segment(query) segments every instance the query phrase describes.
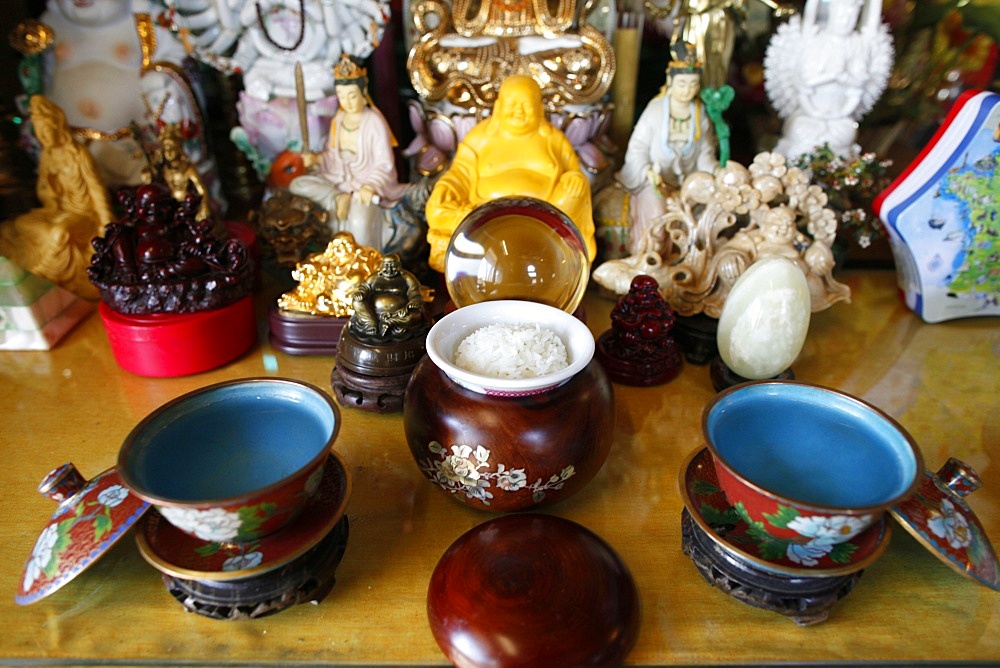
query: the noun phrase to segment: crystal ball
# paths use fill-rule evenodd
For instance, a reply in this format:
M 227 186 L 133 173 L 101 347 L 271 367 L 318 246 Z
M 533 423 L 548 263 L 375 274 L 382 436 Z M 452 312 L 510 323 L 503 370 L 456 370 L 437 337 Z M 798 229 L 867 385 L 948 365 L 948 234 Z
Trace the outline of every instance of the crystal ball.
M 444 265 L 446 286 L 455 307 L 499 299 L 517 299 L 543 303 L 571 313 L 577 309 L 584 295 L 589 277 L 590 265 L 585 243 L 578 229 L 568 216 L 552 205 L 533 198 L 500 198 L 476 208 L 456 228 L 448 247 Z

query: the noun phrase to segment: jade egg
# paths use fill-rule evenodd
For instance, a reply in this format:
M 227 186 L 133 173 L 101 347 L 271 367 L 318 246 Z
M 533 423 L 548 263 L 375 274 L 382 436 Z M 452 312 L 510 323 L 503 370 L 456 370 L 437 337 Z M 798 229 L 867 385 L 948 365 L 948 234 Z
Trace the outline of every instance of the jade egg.
M 758 259 L 737 279 L 725 301 L 718 323 L 717 341 L 720 357 L 731 370 L 744 378 L 753 380 L 771 378 L 786 370 L 795 360 L 801 351 L 809 327 L 811 308 L 809 289 L 803 272 L 794 262 L 783 257 L 774 256 Z

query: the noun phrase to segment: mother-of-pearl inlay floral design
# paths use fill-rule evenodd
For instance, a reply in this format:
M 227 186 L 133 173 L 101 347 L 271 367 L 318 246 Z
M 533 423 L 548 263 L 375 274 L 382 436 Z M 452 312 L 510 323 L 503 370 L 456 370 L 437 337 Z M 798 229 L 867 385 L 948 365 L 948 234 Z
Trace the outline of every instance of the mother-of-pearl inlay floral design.
M 491 488 L 506 492 L 515 492 L 523 488 L 531 489 L 533 501 L 537 503 L 544 499 L 546 491 L 561 489 L 567 480 L 575 474 L 575 468 L 570 464 L 544 482 L 541 477 L 529 484 L 526 468 L 508 468 L 504 463 L 497 463 L 494 470 L 490 463 L 491 451 L 482 445 L 473 446 L 462 444 L 456 444 L 447 449 L 437 441 L 431 441 L 427 448 L 440 459 L 427 458 L 419 462 L 419 466 L 426 476 L 443 489 L 452 493 L 464 493 L 469 499 L 476 499 L 488 506 L 494 497 Z

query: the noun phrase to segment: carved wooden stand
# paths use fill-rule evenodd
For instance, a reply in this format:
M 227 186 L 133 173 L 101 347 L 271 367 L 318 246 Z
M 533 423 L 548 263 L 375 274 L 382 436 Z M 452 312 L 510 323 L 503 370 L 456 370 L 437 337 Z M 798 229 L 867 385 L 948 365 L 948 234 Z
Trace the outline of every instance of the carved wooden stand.
M 342 406 L 382 413 L 398 412 L 402 410 L 405 391 L 413 370 L 425 353 L 424 336 L 399 342 L 389 342 L 374 344 L 361 341 L 345 325 L 337 353 L 336 364 L 331 373 L 331 385 L 336 397 Z
M 705 580 L 735 599 L 751 606 L 772 611 L 790 618 L 801 627 L 826 621 L 833 605 L 851 592 L 864 572 L 860 570 L 847 575 L 828 577 L 797 577 L 768 572 L 747 562 L 720 548 L 696 523 L 686 508 L 681 517 L 682 551 L 690 557 Z
M 319 603 L 329 594 L 335 583 L 335 572 L 346 549 L 349 532 L 349 523 L 346 514 L 324 539 L 309 551 L 280 568 L 250 577 L 226 581 L 185 580 L 163 573 L 162 578 L 169 592 L 187 611 L 222 620 L 242 620 L 263 617 L 303 602 Z
M 344 317 L 321 316 L 287 311 L 272 305 L 269 311 L 269 339 L 272 346 L 276 349 L 291 355 L 335 355 L 337 351 L 342 329 L 346 326 L 349 319 Z
M 727 388 L 750 380 L 739 375 L 732 371 L 718 355 L 712 361 L 710 367 L 710 377 L 714 388 L 718 393 Z M 795 376 L 794 371 L 789 368 L 769 380 L 794 380 Z

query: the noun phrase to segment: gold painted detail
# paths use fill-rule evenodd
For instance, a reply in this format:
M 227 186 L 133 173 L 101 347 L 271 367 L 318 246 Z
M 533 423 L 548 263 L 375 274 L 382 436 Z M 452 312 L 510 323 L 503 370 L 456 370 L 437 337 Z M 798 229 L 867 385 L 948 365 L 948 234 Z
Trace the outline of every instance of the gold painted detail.
M 506 77 L 515 74 L 530 76 L 540 85 L 546 107 L 553 109 L 572 104 L 590 104 L 599 100 L 609 89 L 615 72 L 615 55 L 611 45 L 600 31 L 587 23 L 588 8 L 581 11 L 578 24 L 574 24 L 576 0 L 561 0 L 552 11 L 545 2 L 526 0 L 496 0 L 476 5 L 468 0 L 456 1 L 454 14 L 444 0 L 422 0 L 413 7 L 413 22 L 421 37 L 411 50 L 407 61 L 411 82 L 420 97 L 429 102 L 447 101 L 466 110 L 491 108 L 499 86 Z

